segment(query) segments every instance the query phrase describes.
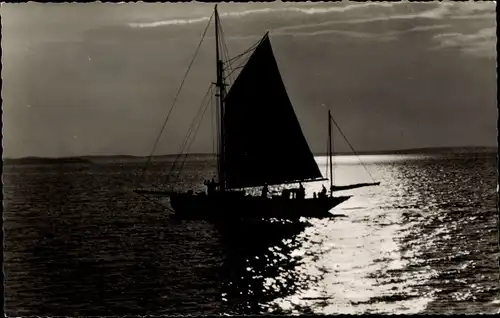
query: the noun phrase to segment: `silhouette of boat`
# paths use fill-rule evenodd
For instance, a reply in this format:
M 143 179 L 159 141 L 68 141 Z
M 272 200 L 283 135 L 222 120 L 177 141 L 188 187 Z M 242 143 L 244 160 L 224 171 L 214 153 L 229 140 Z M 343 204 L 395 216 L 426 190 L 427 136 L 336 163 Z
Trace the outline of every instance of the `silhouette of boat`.
M 193 219 L 269 218 L 296 219 L 303 217 L 332 217 L 330 210 L 351 197 L 349 196 L 333 196 L 333 191 L 350 189 L 370 185 L 378 185 L 378 183 L 370 183 L 345 186 L 337 188 L 333 185 L 331 169 L 333 150 L 331 134 L 331 124 L 333 119 L 329 110 L 328 115 L 330 182 L 330 192 L 328 196 L 324 191 L 318 197 L 306 198 L 301 183 L 329 180 L 323 177 L 304 136 L 283 82 L 273 52 L 268 32 L 247 52 L 251 53 L 238 76 L 227 92 L 226 75 L 230 68 L 230 59 L 224 62 L 221 57 L 224 44 L 221 39 L 222 30 L 216 5 L 210 22 L 215 16 L 216 80 L 218 149 L 217 150 L 217 180 L 206 185 L 211 189 L 206 193 L 201 193 L 140 189 L 133 190 L 140 195 L 151 194 L 169 196 L 171 208 L 178 217 Z M 246 194 L 245 188 L 263 187 L 288 184 L 300 183 L 299 189 L 284 189 L 281 195 L 269 197 L 265 195 L 257 196 Z

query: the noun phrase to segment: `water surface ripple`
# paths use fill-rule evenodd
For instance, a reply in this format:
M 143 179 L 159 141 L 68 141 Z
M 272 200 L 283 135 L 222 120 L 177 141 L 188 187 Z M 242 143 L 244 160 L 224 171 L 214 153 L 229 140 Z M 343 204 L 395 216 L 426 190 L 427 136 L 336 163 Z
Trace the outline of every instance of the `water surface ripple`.
M 103 161 L 90 164 L 4 166 L 5 306 L 8 316 L 111 315 L 211 314 L 398 313 L 500 313 L 496 193 L 496 154 L 470 154 L 465 155 L 405 156 L 374 156 L 367 159 L 367 167 L 383 186 L 344 191 L 355 196 L 333 210 L 346 216 L 332 220 L 304 219 L 299 222 L 249 222 L 233 225 L 175 220 L 153 203 L 131 193 L 142 165 L 134 161 L 116 163 Z M 213 173 L 211 163 L 202 158 L 190 161 L 184 166 L 185 174 L 177 181 L 179 187 L 201 189 L 198 184 Z M 370 181 L 361 166 L 344 158 L 335 167 L 335 180 L 338 185 Z M 163 185 L 169 163 L 156 163 L 145 177 L 145 183 Z M 320 189 L 321 183 L 305 185 L 309 195 Z M 325 158 L 318 158 L 319 165 L 324 169 Z

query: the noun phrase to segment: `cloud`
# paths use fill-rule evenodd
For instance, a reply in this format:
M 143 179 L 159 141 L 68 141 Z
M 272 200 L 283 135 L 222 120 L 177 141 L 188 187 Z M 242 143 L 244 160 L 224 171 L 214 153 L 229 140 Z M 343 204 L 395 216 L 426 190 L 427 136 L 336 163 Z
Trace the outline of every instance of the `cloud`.
M 413 4 L 402 2 L 393 3 L 379 2 L 369 2 L 345 5 L 310 5 L 286 4 L 280 3 L 279 6 L 258 8 L 244 8 L 228 5 L 223 8 L 232 11 L 219 13 L 222 18 L 236 18 L 254 15 L 264 15 L 273 13 L 274 20 L 280 22 L 276 25 L 273 21 L 269 29 L 273 36 L 294 36 L 301 37 L 334 34 L 353 38 L 383 41 L 397 40 L 399 35 L 415 32 L 422 32 L 448 28 L 450 24 L 441 24 L 426 26 L 418 26 L 405 30 L 399 30 L 388 32 L 381 30 L 377 33 L 374 29 L 367 32 L 363 30 L 347 30 L 349 25 L 360 25 L 376 22 L 421 19 L 430 21 L 434 20 L 447 21 L 469 19 L 490 19 L 495 9 L 495 4 L 489 3 L 460 3 L 448 2 Z M 185 18 L 173 18 L 159 21 L 128 23 L 131 28 L 154 28 L 166 26 L 185 25 L 207 22 L 210 18 L 206 12 L 206 16 Z M 315 22 L 307 17 L 309 23 L 290 25 L 289 21 L 296 21 L 297 16 L 280 15 L 287 13 L 294 13 L 308 17 L 314 16 Z M 260 37 L 260 34 L 235 34 L 227 38 L 233 40 L 240 40 Z M 342 28 L 326 28 L 334 25 L 342 25 Z M 341 13 L 333 19 L 329 14 Z M 286 17 L 292 20 L 281 20 Z
M 301 36 L 315 36 L 329 34 L 335 34 L 355 38 L 370 39 L 383 41 L 386 40 L 393 40 L 397 38 L 388 35 L 390 34 L 385 35 L 381 35 L 372 33 L 361 32 L 341 30 L 318 30 L 320 31 L 306 32 L 274 32 L 270 35 L 274 36 L 278 35 Z
M 201 18 L 181 19 L 174 19 L 161 21 L 142 23 L 129 23 L 129 26 L 135 28 L 147 28 L 164 26 L 173 25 L 184 25 L 203 22 L 207 21 L 211 18 L 209 17 L 199 17 Z
M 446 48 L 459 48 L 463 53 L 479 57 L 496 57 L 495 43 L 496 43 L 496 27 L 490 27 L 481 29 L 475 33 L 468 34 L 456 33 L 447 33 L 434 36 L 434 40 L 441 42 L 438 46 L 431 48 L 432 50 Z
M 446 18 L 455 19 L 466 19 L 491 18 L 495 13 L 495 5 L 487 2 L 483 3 L 473 2 L 475 3 L 438 2 L 440 3 L 435 3 L 436 7 L 431 9 L 420 12 L 412 12 L 405 14 L 396 14 L 366 19 L 352 20 L 351 23 L 362 23 L 386 20 L 411 19 L 423 18 L 430 19 L 442 19 Z M 401 2 L 399 2 L 403 6 L 408 4 Z M 485 10 L 488 13 L 484 14 Z M 482 12 L 483 14 L 477 14 Z
M 427 31 L 439 29 L 447 28 L 451 26 L 450 24 L 441 24 L 437 25 L 421 26 L 419 26 L 403 31 L 399 32 L 395 32 L 395 33 L 399 33 L 416 32 Z
M 342 6 L 316 7 L 305 8 L 301 7 L 285 6 L 273 8 L 268 8 L 252 9 L 240 11 L 226 12 L 220 13 L 220 17 L 230 17 L 228 18 L 240 17 L 257 14 L 281 13 L 288 12 L 294 12 L 309 15 L 333 13 L 340 13 L 374 6 L 381 7 L 392 7 L 394 3 L 387 3 L 369 2 L 367 3 Z M 173 19 L 150 22 L 141 22 L 129 23 L 129 27 L 140 28 L 147 28 L 174 25 L 183 25 L 203 22 L 207 21 L 211 18 L 205 15 L 204 17 L 181 19 Z
M 398 31 L 394 31 L 381 33 L 373 33 L 331 29 L 329 30 L 320 30 L 308 32 L 289 32 L 278 30 L 271 33 L 272 36 L 279 36 L 283 35 L 296 36 L 315 36 L 329 34 L 335 34 L 355 38 L 372 39 L 370 40 L 386 41 L 397 40 L 399 35 L 415 32 L 420 32 L 431 31 L 450 27 L 450 24 L 438 24 L 440 25 L 418 26 L 410 29 Z
M 343 6 L 324 7 L 320 8 L 296 8 L 298 7 L 283 8 L 287 11 L 292 11 L 307 14 L 317 14 L 337 12 L 345 12 L 353 10 L 362 9 L 368 7 L 374 7 L 372 6 L 381 7 L 391 7 L 395 4 L 392 3 L 378 2 L 368 2 L 361 4 L 355 4 Z
M 375 22 L 394 20 L 428 19 L 433 20 L 437 20 L 445 18 L 454 19 L 491 19 L 495 14 L 495 6 L 490 3 L 453 3 L 449 2 L 439 3 L 435 3 L 437 6 L 431 9 L 419 12 L 415 12 L 412 10 L 416 7 L 411 7 L 411 12 L 404 14 L 397 13 L 397 9 L 398 4 L 402 8 L 408 4 L 401 2 L 397 3 L 391 3 L 391 10 L 382 14 L 378 13 L 371 17 L 367 18 L 357 18 L 345 19 L 334 21 L 328 21 L 320 23 L 313 23 L 290 26 L 283 27 L 279 29 L 280 31 L 291 30 L 297 30 L 307 28 L 315 28 L 338 24 L 361 24 Z M 486 11 L 489 13 L 484 13 Z

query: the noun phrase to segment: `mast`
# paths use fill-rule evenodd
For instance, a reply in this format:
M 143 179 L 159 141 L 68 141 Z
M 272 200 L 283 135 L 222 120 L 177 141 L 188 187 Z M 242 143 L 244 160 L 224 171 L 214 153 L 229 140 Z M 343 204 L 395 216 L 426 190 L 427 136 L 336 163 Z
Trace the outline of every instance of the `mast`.
M 218 94 L 215 95 L 219 97 L 218 98 L 220 118 L 220 128 L 219 161 L 219 165 L 218 170 L 219 179 L 220 191 L 225 191 L 225 151 L 224 146 L 225 142 L 224 137 L 224 124 L 223 120 L 224 116 L 224 110 L 223 103 L 224 97 L 223 68 L 223 64 L 220 58 L 219 45 L 219 17 L 217 7 L 215 4 L 215 25 L 216 59 L 216 86 L 218 89 Z
M 328 151 L 330 170 L 330 196 L 334 195 L 333 194 L 333 159 L 332 161 L 333 153 L 333 149 L 331 120 L 331 112 L 332 111 L 328 110 L 328 136 L 329 142 L 328 146 Z

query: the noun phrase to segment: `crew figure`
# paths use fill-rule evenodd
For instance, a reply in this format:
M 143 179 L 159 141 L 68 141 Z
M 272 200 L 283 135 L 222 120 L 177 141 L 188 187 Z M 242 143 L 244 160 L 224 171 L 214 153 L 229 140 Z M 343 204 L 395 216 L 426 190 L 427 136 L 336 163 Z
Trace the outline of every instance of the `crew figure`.
M 301 183 L 299 183 L 299 189 L 297 195 L 298 199 L 304 199 L 305 197 L 305 190 Z
M 267 198 L 268 192 L 268 187 L 266 183 L 263 187 L 261 196 L 264 198 Z
M 327 197 L 326 196 L 327 191 L 324 185 L 322 185 L 322 189 L 320 193 L 320 197 L 323 198 Z
M 204 184 L 207 186 L 207 195 L 211 195 L 214 191 L 216 186 L 215 180 L 213 179 L 211 180 L 205 180 Z

